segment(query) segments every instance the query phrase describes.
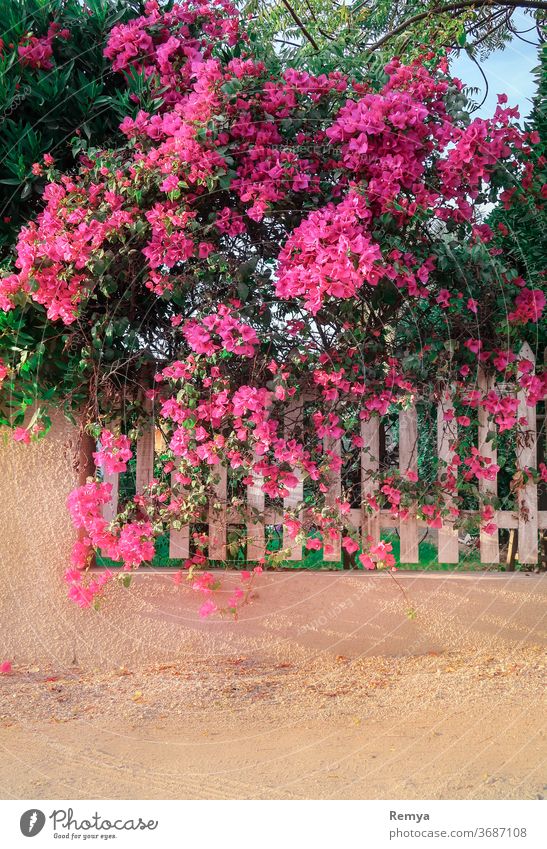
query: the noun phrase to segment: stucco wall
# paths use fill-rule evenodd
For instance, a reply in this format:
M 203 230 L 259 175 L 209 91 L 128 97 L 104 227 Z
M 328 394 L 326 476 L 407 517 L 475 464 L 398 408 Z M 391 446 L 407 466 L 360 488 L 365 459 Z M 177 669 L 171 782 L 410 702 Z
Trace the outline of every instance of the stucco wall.
M 245 608 L 239 621 L 200 621 L 197 612 L 200 601 L 190 590 L 174 586 L 170 575 L 137 573 L 130 589 L 115 588 L 98 612 L 81 610 L 67 600 L 63 578 L 74 534 L 65 508 L 66 496 L 77 480 L 74 468 L 75 432 L 69 424 L 58 418 L 47 440 L 25 447 L 5 438 L 0 448 L 0 658 L 22 663 L 78 664 L 85 667 L 116 666 L 123 664 L 165 662 L 192 652 L 196 657 L 259 654 L 279 661 L 325 651 L 342 655 L 419 653 L 454 648 L 463 644 L 492 645 L 497 639 L 538 643 L 545 642 L 546 581 L 544 576 L 512 574 L 469 576 L 398 574 L 397 579 L 407 592 L 407 599 L 389 575 L 357 573 L 284 573 L 261 575 L 252 604 Z M 414 619 L 406 616 L 410 604 L 416 610 Z M 228 573 L 223 580 L 228 588 L 233 579 Z

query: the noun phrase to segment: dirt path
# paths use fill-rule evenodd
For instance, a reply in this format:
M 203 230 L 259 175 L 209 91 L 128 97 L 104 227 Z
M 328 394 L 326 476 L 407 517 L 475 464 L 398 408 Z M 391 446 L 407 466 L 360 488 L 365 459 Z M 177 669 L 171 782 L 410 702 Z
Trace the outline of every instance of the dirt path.
M 547 775 L 544 712 L 545 654 L 539 647 L 497 648 L 491 653 L 465 651 L 404 658 L 320 659 L 266 666 L 243 656 L 149 668 L 88 673 L 55 669 L 20 669 L 0 679 L 0 784 L 4 798 L 534 798 L 545 796 Z

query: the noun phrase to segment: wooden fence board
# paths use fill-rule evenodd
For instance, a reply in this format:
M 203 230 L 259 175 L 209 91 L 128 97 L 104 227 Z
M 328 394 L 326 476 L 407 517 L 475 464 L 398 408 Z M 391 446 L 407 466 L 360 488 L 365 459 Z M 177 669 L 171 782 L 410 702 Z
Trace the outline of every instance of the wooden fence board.
M 297 436 L 301 432 L 303 417 L 303 401 L 300 399 L 288 404 L 285 414 L 284 432 L 286 440 Z M 295 469 L 294 473 L 300 481 L 290 492 L 289 496 L 283 499 L 284 509 L 292 511 L 303 501 L 303 481 L 300 469 Z M 293 561 L 298 561 L 302 560 L 302 545 L 291 538 L 285 525 L 283 531 L 283 548 L 289 550 L 288 560 Z
M 154 428 L 150 426 L 137 441 L 136 468 L 136 492 L 141 493 L 149 485 L 154 473 L 154 458 L 155 436 Z
M 117 515 L 119 494 L 119 473 L 108 473 L 103 470 L 103 482 L 111 484 L 112 488 L 111 501 L 108 503 L 103 505 L 102 512 L 103 518 L 110 523 Z
M 171 528 L 169 538 L 169 557 L 172 559 L 187 559 L 190 555 L 190 525 L 184 525 L 179 529 Z M 180 485 L 174 480 L 174 473 L 171 476 L 171 485 L 174 490 Z
M 209 538 L 209 558 L 212 560 L 227 560 L 227 554 L 226 544 L 227 532 L 227 467 L 218 465 L 214 467 L 215 476 L 219 479 L 214 486 L 214 499 L 210 502 L 208 510 Z
M 341 471 L 330 471 L 329 476 L 328 492 L 325 497 L 326 505 L 330 507 L 334 507 L 341 497 L 342 490 Z M 336 539 L 332 539 L 327 536 L 323 539 L 327 544 L 323 551 L 323 560 L 326 562 L 338 562 L 341 557 L 341 536 L 339 532 Z M 336 458 L 341 458 L 341 440 L 328 437 L 324 439 L 324 451 L 331 454 Z
M 439 462 L 439 476 L 441 476 L 452 458 L 453 452 L 450 446 L 457 437 L 457 424 L 455 418 L 451 420 L 445 420 L 445 414 L 454 410 L 452 398 L 450 389 L 446 389 L 438 405 L 437 414 L 437 450 Z M 440 563 L 458 563 L 459 557 L 458 535 L 451 522 L 445 521 L 442 528 L 438 532 L 438 559 Z M 445 500 L 449 508 L 453 504 L 453 499 L 448 495 Z
M 523 488 L 518 491 L 519 511 L 518 542 L 518 556 L 520 564 L 534 564 L 538 562 L 538 500 L 537 485 L 529 481 Z M 519 402 L 518 416 L 526 420 L 523 435 L 523 440 L 517 444 L 517 463 L 520 470 L 536 467 L 537 457 L 536 406 L 527 406 L 526 399 L 526 391 L 521 391 L 518 395 Z M 525 343 L 520 352 L 520 358 L 528 360 L 535 364 L 535 357 L 529 345 Z
M 377 416 L 372 416 L 367 420 L 361 421 L 361 435 L 364 445 L 360 452 L 361 462 L 361 533 L 364 545 L 367 537 L 371 538 L 373 543 L 377 543 L 380 539 L 380 518 L 378 512 L 372 513 L 368 512 L 365 500 L 367 496 L 374 492 L 375 488 L 374 482 L 371 478 L 371 474 L 378 472 L 379 468 L 380 441 L 379 428 L 379 420 Z
M 493 446 L 492 439 L 487 437 L 491 434 L 495 437 L 497 429 L 494 422 L 489 422 L 487 412 L 480 404 L 478 412 L 478 450 L 482 456 L 490 458 L 494 465 L 497 461 L 497 451 Z M 481 563 L 490 564 L 499 564 L 499 535 L 497 530 L 491 535 L 482 530 L 483 521 L 481 522 L 480 537 L 480 553 Z M 485 496 L 497 496 L 497 476 L 494 480 L 479 479 L 479 492 Z M 492 389 L 493 379 L 491 375 L 487 375 L 480 368 L 478 378 L 478 387 L 483 397 Z M 494 515 L 493 523 L 497 523 L 497 519 Z
M 417 412 L 414 405 L 405 410 L 401 410 L 399 414 L 399 467 L 402 477 L 409 471 L 417 472 Z M 413 507 L 410 513 L 406 519 L 400 521 L 399 533 L 400 537 L 400 563 L 419 563 L 417 523 L 415 511 Z
M 265 551 L 265 524 L 264 520 L 265 494 L 262 489 L 264 479 L 262 475 L 258 475 L 252 472 L 253 482 L 247 488 L 247 504 L 250 515 L 247 524 L 247 560 L 252 561 L 259 560 L 264 557 Z M 258 459 L 255 454 L 254 463 Z

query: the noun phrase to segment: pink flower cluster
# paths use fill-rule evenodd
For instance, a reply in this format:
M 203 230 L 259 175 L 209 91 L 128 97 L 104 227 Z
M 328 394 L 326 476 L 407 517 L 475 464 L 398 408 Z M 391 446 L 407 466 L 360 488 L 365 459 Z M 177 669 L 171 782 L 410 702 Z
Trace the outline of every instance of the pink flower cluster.
M 53 67 L 52 59 L 53 53 L 53 42 L 55 37 L 66 40 L 71 37 L 69 29 L 61 29 L 58 23 L 53 22 L 50 25 L 46 36 L 39 38 L 31 35 L 24 43 L 20 43 L 18 47 L 19 62 L 23 65 L 34 69 L 49 70 Z
M 109 475 L 126 471 L 128 461 L 132 458 L 133 454 L 130 445 L 130 441 L 128 437 L 124 435 L 117 436 L 106 429 L 103 429 L 100 440 L 100 450 L 93 453 L 96 465 Z
M 231 309 L 225 305 L 219 305 L 217 313 L 202 317 L 197 320 L 188 320 L 183 327 L 183 334 L 190 347 L 195 353 L 210 356 L 218 351 L 223 350 L 245 357 L 252 357 L 259 342 L 256 332 L 251 326 L 238 320 Z M 213 334 L 218 336 L 218 341 L 214 341 Z
M 67 503 L 75 527 L 81 530 L 81 537 L 74 545 L 72 555 L 73 568 L 67 572 L 66 579 L 69 584 L 71 596 L 82 606 L 90 606 L 95 595 L 102 590 L 112 575 L 92 581 L 84 593 L 82 570 L 86 569 L 94 552 L 99 551 L 105 556 L 115 561 L 122 561 L 125 570 L 138 567 L 144 562 L 150 562 L 155 554 L 153 527 L 149 521 L 140 519 L 123 524 L 121 528 L 110 524 L 103 516 L 101 508 L 111 500 L 112 485 L 108 483 L 89 482 L 72 491 L 68 498 Z

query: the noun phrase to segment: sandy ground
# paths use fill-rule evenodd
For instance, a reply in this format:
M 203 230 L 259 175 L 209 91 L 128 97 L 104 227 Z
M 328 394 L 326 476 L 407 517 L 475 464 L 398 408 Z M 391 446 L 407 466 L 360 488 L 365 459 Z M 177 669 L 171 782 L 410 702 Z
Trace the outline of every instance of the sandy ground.
M 539 646 L 499 647 L 486 654 L 482 648 L 403 658 L 318 658 L 274 665 L 241 656 L 107 672 L 49 668 L 15 668 L 10 676 L 0 676 L 0 786 L 3 798 L 62 799 L 107 798 L 290 798 L 481 798 L 543 798 L 547 788 L 544 687 L 546 654 Z

